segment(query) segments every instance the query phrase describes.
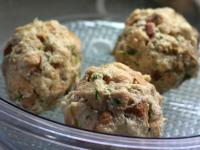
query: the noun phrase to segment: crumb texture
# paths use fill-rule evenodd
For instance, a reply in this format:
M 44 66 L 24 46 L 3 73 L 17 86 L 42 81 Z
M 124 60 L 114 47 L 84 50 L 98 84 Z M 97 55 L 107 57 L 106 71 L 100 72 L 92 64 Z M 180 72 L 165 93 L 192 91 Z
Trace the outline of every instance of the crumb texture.
M 31 111 L 37 113 L 42 112 L 48 109 L 56 104 L 57 100 L 60 96 L 64 95 L 66 91 L 70 88 L 75 81 L 79 73 L 80 64 L 81 56 L 80 45 L 80 41 L 78 37 L 64 26 L 57 21 L 53 20 L 47 21 L 41 21 L 36 19 L 32 23 L 16 28 L 16 30 L 10 38 L 4 50 L 4 58 L 2 66 L 2 70 L 4 75 L 7 87 L 8 92 L 11 100 L 15 101 L 18 105 Z
M 113 63 L 97 67 L 92 67 L 88 68 L 84 77 L 80 81 L 77 85 L 75 89 L 65 96 L 63 100 L 63 109 L 65 117 L 65 123 L 76 127 L 105 133 L 109 133 L 123 135 L 135 136 L 158 137 L 160 136 L 161 129 L 163 122 L 163 118 L 161 106 L 162 100 L 162 96 L 158 93 L 153 85 L 149 83 L 150 77 L 147 75 L 142 75 L 141 73 L 134 71 L 127 66 L 120 63 Z
M 198 32 L 186 21 L 184 17 L 177 13 L 171 8 L 159 8 L 157 9 L 137 9 L 131 13 L 129 17 L 127 18 L 125 28 L 123 32 L 120 36 L 117 42 L 114 50 L 114 54 L 117 61 L 121 62 L 140 72 L 151 75 L 152 82 L 160 92 L 164 92 L 179 85 L 181 82 L 187 78 L 196 76 L 199 68 L 198 61 L 199 56 L 198 49 Z

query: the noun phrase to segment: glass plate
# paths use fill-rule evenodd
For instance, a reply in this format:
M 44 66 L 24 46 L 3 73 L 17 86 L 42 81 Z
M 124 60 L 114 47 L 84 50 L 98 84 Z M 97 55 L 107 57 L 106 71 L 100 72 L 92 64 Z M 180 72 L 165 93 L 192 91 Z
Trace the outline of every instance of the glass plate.
M 162 135 L 162 137 L 177 137 L 194 136 L 200 134 L 200 127 L 199 129 L 200 121 L 200 96 L 199 92 L 200 82 L 200 73 L 197 78 L 188 80 L 184 82 L 181 86 L 168 92 L 163 95 L 164 97 L 163 109 L 165 118 L 167 118 Z M 83 58 L 83 62 L 81 68 L 81 72 L 83 76 L 86 68 L 92 65 L 97 66 L 107 63 L 113 62 L 114 58 L 111 54 L 116 41 L 120 33 L 122 32 L 124 25 L 123 23 L 106 21 L 79 21 L 75 22 L 61 22 L 64 24 L 71 30 L 77 34 L 81 38 L 82 44 Z M 63 116 L 62 112 L 60 108 L 55 109 L 41 114 L 41 116 L 58 122 L 63 123 Z M 0 96 L 4 99 L 9 99 L 6 93 L 6 89 L 2 73 L 0 73 Z M 2 61 L 2 50 L 0 57 Z

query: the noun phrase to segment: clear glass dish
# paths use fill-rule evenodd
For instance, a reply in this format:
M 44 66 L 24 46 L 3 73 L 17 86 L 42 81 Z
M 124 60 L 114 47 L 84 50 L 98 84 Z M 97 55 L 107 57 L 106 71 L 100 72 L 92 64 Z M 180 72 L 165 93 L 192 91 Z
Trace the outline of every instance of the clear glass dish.
M 200 128 L 198 127 L 200 123 L 200 98 L 199 94 L 200 78 L 189 80 L 185 82 L 177 89 L 171 91 L 164 94 L 165 100 L 163 106 L 165 117 L 168 118 L 161 138 L 147 138 L 133 137 L 115 136 L 107 134 L 96 133 L 75 128 L 63 125 L 63 117 L 59 108 L 45 113 L 40 116 L 37 116 L 19 108 L 9 102 L 6 94 L 4 81 L 1 73 L 0 75 L 0 126 L 0 148 L 5 149 L 16 149 L 24 150 L 28 149 L 33 150 L 37 149 L 41 150 L 45 149 L 52 150 L 59 149 L 119 149 L 200 149 Z M 161 2 L 140 0 L 136 1 L 128 0 L 85 0 L 84 3 L 77 0 L 46 1 L 48 0 L 41 1 L 19 0 L 20 1 L 8 0 L 0 0 L 0 43 L 2 48 L 5 44 L 5 42 L 16 26 L 22 25 L 33 20 L 36 16 L 40 19 L 57 19 L 79 35 L 83 43 L 84 61 L 82 68 L 82 73 L 90 64 L 97 65 L 115 60 L 110 54 L 117 38 L 123 27 L 123 23 L 118 23 L 124 21 L 125 17 L 130 13 L 132 9 L 139 7 L 151 7 L 166 6 L 166 1 Z M 167 3 L 184 14 L 193 25 L 200 29 L 200 24 L 198 20 L 199 16 L 198 1 L 194 1 L 183 4 L 178 0 L 174 3 Z M 103 56 L 96 59 L 92 58 L 97 54 Z M 1 47 L 0 59 L 2 62 L 2 49 Z M 181 8 L 187 6 L 187 10 Z

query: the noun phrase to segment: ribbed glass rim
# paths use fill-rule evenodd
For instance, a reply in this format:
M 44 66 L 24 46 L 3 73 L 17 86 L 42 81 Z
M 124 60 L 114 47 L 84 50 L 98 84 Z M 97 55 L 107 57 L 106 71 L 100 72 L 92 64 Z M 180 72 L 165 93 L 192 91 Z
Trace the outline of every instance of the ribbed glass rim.
M 4 117 L 0 119 L 6 123 L 17 128 L 22 131 L 29 132 L 34 135 L 49 139 L 49 140 L 58 142 L 61 144 L 68 144 L 67 139 L 71 139 L 92 144 L 116 147 L 117 148 L 129 148 L 156 149 L 177 149 L 196 148 L 200 148 L 200 135 L 183 137 L 166 137 L 156 138 L 136 137 L 132 137 L 115 135 L 100 133 L 89 131 L 82 129 L 80 129 L 57 122 L 51 120 L 37 115 L 22 109 L 16 106 L 10 102 L 0 97 L 0 105 L 1 107 L 0 112 Z

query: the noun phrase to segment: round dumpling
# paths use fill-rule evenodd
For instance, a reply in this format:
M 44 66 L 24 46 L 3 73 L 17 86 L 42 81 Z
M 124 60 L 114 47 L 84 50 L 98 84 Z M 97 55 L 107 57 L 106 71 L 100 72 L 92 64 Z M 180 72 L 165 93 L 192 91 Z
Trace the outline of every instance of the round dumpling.
M 158 93 L 153 85 L 149 83 L 150 77 L 147 75 L 142 75 L 141 73 L 134 71 L 127 66 L 120 63 L 114 63 L 96 67 L 92 67 L 88 68 L 86 73 L 82 80 L 76 86 L 75 90 L 71 91 L 68 95 L 64 97 L 63 102 L 63 107 L 65 119 L 65 123 L 76 127 L 99 132 L 123 135 L 134 136 L 156 137 L 160 136 L 162 126 L 163 122 L 163 118 L 161 106 L 162 100 L 162 96 Z
M 197 75 L 199 67 L 198 60 L 199 56 L 198 49 L 198 33 L 180 14 L 176 13 L 173 9 L 169 8 L 159 8 L 157 9 L 137 9 L 131 13 L 126 22 L 125 28 L 123 32 L 120 36 L 115 46 L 114 53 L 116 60 L 127 65 L 136 70 L 151 76 L 152 82 L 156 87 L 159 92 L 164 92 L 179 85 L 184 80 L 190 77 L 194 77 Z
M 11 37 L 7 44 L 6 48 L 4 50 L 4 57 L 3 62 L 2 69 L 5 79 L 7 87 L 7 90 L 11 100 L 15 101 L 18 105 L 26 109 L 36 113 L 39 113 L 49 109 L 54 106 L 57 102 L 59 97 L 64 95 L 66 92 L 73 84 L 76 80 L 79 74 L 80 70 L 80 64 L 81 56 L 80 45 L 80 41 L 78 37 L 64 26 L 57 21 L 53 20 L 49 21 L 44 21 L 34 20 L 33 22 L 24 26 L 18 27 L 15 32 Z

